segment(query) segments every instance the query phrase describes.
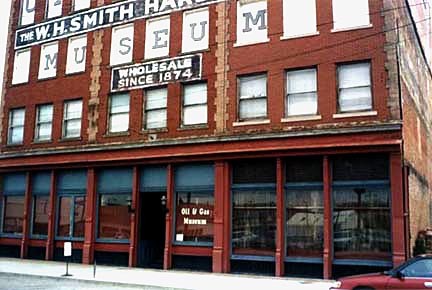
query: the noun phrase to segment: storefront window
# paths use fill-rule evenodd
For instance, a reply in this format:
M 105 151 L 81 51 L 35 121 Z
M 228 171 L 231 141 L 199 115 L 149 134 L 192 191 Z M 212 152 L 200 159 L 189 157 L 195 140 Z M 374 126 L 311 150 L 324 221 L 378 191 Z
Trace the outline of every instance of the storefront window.
M 67 238 L 80 238 L 84 237 L 84 228 L 85 218 L 84 214 L 85 210 L 85 196 L 61 196 L 59 199 L 59 209 L 57 231 L 57 236 Z
M 101 195 L 100 194 L 98 237 L 99 238 L 120 240 L 129 239 L 130 237 L 130 214 L 129 207 L 131 196 L 127 194 L 105 194 Z
M 4 214 L 3 229 L 3 233 L 12 234 L 22 234 L 23 230 L 23 224 L 24 202 L 24 196 L 4 196 Z
M 49 200 L 49 196 L 35 196 L 33 199 L 33 212 L 32 231 L 32 235 L 45 236 L 48 234 L 48 216 Z
M 177 192 L 176 205 L 176 229 L 175 242 L 213 243 L 213 219 L 214 203 L 213 192 Z
M 276 177 L 276 162 L 270 160 L 252 161 L 238 162 L 233 164 L 232 206 L 232 253 L 235 255 L 255 255 L 274 256 L 275 248 L 276 224 L 276 193 L 275 189 Z
M 379 259 L 385 259 L 390 257 L 391 247 L 390 187 L 388 177 L 388 157 L 380 155 L 360 156 L 347 156 L 336 158 L 333 162 L 334 179 L 333 184 L 333 238 L 335 255 L 336 259 L 348 258 L 353 259 L 357 258 L 374 260 Z
M 286 253 L 288 257 L 321 257 L 323 249 L 323 187 L 322 182 L 323 178 L 322 171 L 323 163 L 321 157 L 304 157 L 300 158 L 291 158 L 286 161 L 286 183 L 285 187 L 286 193 Z

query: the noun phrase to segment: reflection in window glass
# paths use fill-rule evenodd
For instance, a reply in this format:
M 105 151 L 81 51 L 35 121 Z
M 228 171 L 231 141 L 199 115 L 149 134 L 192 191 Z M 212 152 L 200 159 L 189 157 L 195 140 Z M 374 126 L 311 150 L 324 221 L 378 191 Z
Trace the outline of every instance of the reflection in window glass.
M 424 259 L 416 262 L 408 266 L 401 271 L 402 274 L 406 277 L 423 277 L 432 278 L 432 260 L 430 259 Z
M 99 208 L 99 215 L 98 238 L 121 239 L 130 239 L 130 219 L 129 206 L 131 198 L 129 194 L 106 194 L 100 195 Z
M 242 255 L 274 255 L 275 247 L 276 223 L 276 194 L 274 190 L 271 189 L 267 190 L 237 190 L 233 191 L 232 222 L 232 248 L 233 254 Z
M 77 197 L 75 198 L 74 209 L 74 225 L 73 236 L 76 237 L 84 237 L 85 213 L 85 197 Z
M 178 242 L 209 242 L 209 243 L 213 242 L 213 221 L 214 201 L 213 192 L 177 192 L 176 207 L 176 233 L 175 240 Z
M 48 233 L 48 216 L 49 200 L 49 196 L 36 196 L 35 198 L 34 196 L 33 207 L 33 215 L 32 234 L 35 235 L 47 235 Z
M 23 230 L 23 224 L 24 202 L 24 196 L 4 196 L 4 205 L 5 207 L 4 212 L 3 229 L 3 233 L 14 234 L 22 234 Z
M 322 186 L 318 186 L 318 189 L 298 188 L 288 188 L 286 196 L 287 196 L 286 203 L 287 207 L 286 212 L 287 252 L 287 256 L 298 256 L 302 257 L 315 256 L 321 256 L 323 248 L 323 197 Z
M 70 233 L 70 217 L 72 202 L 72 198 L 70 197 L 61 197 L 60 200 L 58 224 L 57 232 L 57 236 L 64 237 L 69 237 Z

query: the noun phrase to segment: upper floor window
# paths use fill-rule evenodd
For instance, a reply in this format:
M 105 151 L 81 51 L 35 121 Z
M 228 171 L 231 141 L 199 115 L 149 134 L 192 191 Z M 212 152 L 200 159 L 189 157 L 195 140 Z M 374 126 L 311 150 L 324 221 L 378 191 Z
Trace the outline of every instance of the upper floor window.
M 268 34 L 267 17 L 267 0 L 261 0 L 255 1 L 237 0 L 237 40 L 235 45 L 245 45 L 269 41 Z
M 259 74 L 255 75 L 239 77 L 238 81 L 239 91 L 239 108 L 238 112 L 239 116 L 239 120 L 251 119 L 256 118 L 267 118 L 267 78 L 266 74 Z
M 23 50 L 19 50 L 15 52 L 14 64 L 13 69 L 12 83 L 13 85 L 17 84 L 26 83 L 29 81 L 30 61 L 31 57 L 31 49 L 25 49 Z
M 163 88 L 153 89 L 149 89 L 145 91 L 145 110 L 144 115 L 145 113 L 144 121 L 145 119 L 144 129 L 152 129 L 167 128 L 167 88 L 165 87 Z
M 47 104 L 45 105 L 41 105 L 37 106 L 36 118 L 35 131 L 35 140 L 38 141 L 44 141 L 51 140 L 52 129 L 53 113 L 53 105 L 51 104 Z
M 39 71 L 38 78 L 41 79 L 45 79 L 55 77 L 57 73 L 58 51 L 58 41 L 50 43 L 43 45 L 42 44 L 40 56 Z
M 168 56 L 169 52 L 170 20 L 170 16 L 164 16 L 164 17 L 152 19 L 147 20 L 146 27 L 145 52 L 145 58 L 147 59 Z
M 118 94 L 110 96 L 109 119 L 109 133 L 113 133 L 124 132 L 128 131 L 129 127 L 129 116 L 130 102 L 130 98 L 128 93 L 124 93 L 122 94 Z
M 82 36 L 73 37 L 69 38 L 68 43 L 67 59 L 66 66 L 66 74 L 76 73 L 85 71 L 86 63 L 86 57 L 87 39 L 87 35 L 80 35 Z
M 35 11 L 35 0 L 22 0 L 21 3 L 21 7 L 20 24 L 21 26 L 28 25 L 34 23 Z
M 338 100 L 340 112 L 363 111 L 371 110 L 372 108 L 371 72 L 370 71 L 371 66 L 369 61 L 351 64 L 341 65 L 338 68 L 338 76 L 339 98 Z
M 286 109 L 286 116 L 309 115 L 313 115 L 317 114 L 317 93 L 316 72 L 316 68 L 309 69 L 288 71 L 286 77 L 287 92 Z
M 47 0 L 46 7 L 46 18 L 52 18 L 57 17 L 62 15 L 62 0 Z
M 369 8 L 369 0 L 353 0 L 349 1 L 345 0 L 332 0 L 333 12 L 333 30 L 341 30 L 348 29 L 370 25 Z
M 63 138 L 75 138 L 80 137 L 81 133 L 81 129 L 82 107 L 82 100 L 74 100 L 72 101 L 66 101 L 64 105 L 63 126 Z
M 133 51 L 134 29 L 134 23 L 130 24 L 112 28 L 111 46 L 110 57 L 110 65 L 112 66 L 132 62 Z
M 90 8 L 91 0 L 73 0 L 72 6 L 72 10 L 75 11 L 77 11 L 85 9 Z
M 182 53 L 201 50 L 208 49 L 209 35 L 209 13 L 208 8 L 205 8 L 196 10 L 186 11 L 183 14 L 182 46 Z
M 10 111 L 9 118 L 9 125 L 8 144 L 22 144 L 23 142 L 24 133 L 25 113 L 25 109 L 23 108 L 19 108 L 17 109 L 13 109 Z
M 182 121 L 183 125 L 207 124 L 207 83 L 200 83 L 198 84 L 192 84 L 184 85 L 183 96 L 183 108 Z
M 283 2 L 283 28 L 284 32 L 283 37 L 290 38 L 298 36 L 302 36 L 317 33 L 316 6 L 316 0 L 303 0 L 299 1 L 285 0 Z

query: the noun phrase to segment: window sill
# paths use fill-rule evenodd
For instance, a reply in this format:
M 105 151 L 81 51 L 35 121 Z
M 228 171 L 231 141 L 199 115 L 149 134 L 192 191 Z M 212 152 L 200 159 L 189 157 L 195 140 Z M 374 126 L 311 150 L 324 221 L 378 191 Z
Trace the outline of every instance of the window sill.
M 76 141 L 80 141 L 83 139 L 80 137 L 64 137 L 60 139 L 59 142 L 67 142 Z
M 270 120 L 268 119 L 264 119 L 266 120 L 258 120 L 244 121 L 234 122 L 233 125 L 235 127 L 247 126 L 256 125 L 270 124 Z
M 270 40 L 268 37 L 266 40 L 254 42 L 249 42 L 241 43 L 237 42 L 233 44 L 233 47 L 239 47 L 248 46 L 264 43 L 269 43 L 270 41 Z
M 124 131 L 120 132 L 109 132 L 103 135 L 103 137 L 109 138 L 111 137 L 115 137 L 130 136 L 130 132 L 128 131 Z
M 19 147 L 24 145 L 22 141 L 21 143 L 10 143 L 6 144 L 6 147 L 9 148 Z
M 68 77 L 75 76 L 86 72 L 85 68 L 84 70 L 72 72 L 65 72 L 65 75 L 63 76 Z
M 303 34 L 293 35 L 284 35 L 280 37 L 280 40 L 289 40 L 298 38 L 302 38 L 315 36 L 320 35 L 320 32 L 318 31 L 315 32 Z
M 144 134 L 151 134 L 160 133 L 164 133 L 168 132 L 168 130 L 165 126 L 164 128 L 145 129 L 141 130 L 141 133 Z
M 205 124 L 201 124 L 187 125 L 183 125 L 179 128 L 177 128 L 177 131 L 194 130 L 201 129 L 201 130 L 204 129 L 208 129 L 208 126 L 206 122 Z
M 28 84 L 30 83 L 30 80 L 28 80 L 24 82 L 12 83 L 11 84 L 10 88 L 11 87 L 16 87 Z
M 134 63 L 133 61 L 129 61 L 127 62 L 115 64 L 111 64 L 111 62 L 109 65 L 111 69 L 117 68 L 121 68 L 125 66 L 133 65 Z
M 364 112 L 360 112 L 344 113 L 333 114 L 333 118 L 335 119 L 344 118 L 365 117 L 372 116 L 376 116 L 378 115 L 377 111 L 368 111 Z
M 48 139 L 50 140 L 35 140 L 31 143 L 33 144 L 37 144 L 35 145 L 40 144 L 47 144 L 52 142 L 52 139 Z
M 306 121 L 310 121 L 321 120 L 323 116 L 319 115 L 300 115 L 298 116 L 291 116 L 284 118 L 281 119 L 282 124 L 283 123 L 294 122 Z
M 372 28 L 373 26 L 372 24 L 368 24 L 368 25 L 357 26 L 342 28 L 333 28 L 331 31 L 331 33 L 334 33 L 347 31 L 356 30 Z
M 177 56 L 187 56 L 191 54 L 199 53 L 203 53 L 210 52 L 211 50 L 210 48 L 207 48 L 203 49 L 187 51 L 183 51 Z
M 41 78 L 38 76 L 37 82 L 41 82 L 46 81 L 53 80 L 57 78 L 58 78 L 57 73 L 55 74 L 57 75 L 43 78 Z

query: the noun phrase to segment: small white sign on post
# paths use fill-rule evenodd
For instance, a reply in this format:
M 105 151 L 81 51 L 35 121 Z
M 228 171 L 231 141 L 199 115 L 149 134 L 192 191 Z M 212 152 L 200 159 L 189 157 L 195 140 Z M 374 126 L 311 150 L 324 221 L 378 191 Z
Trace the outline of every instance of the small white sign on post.
M 72 256 L 72 243 L 70 242 L 65 242 L 64 245 L 64 255 L 65 257 L 69 257 Z

